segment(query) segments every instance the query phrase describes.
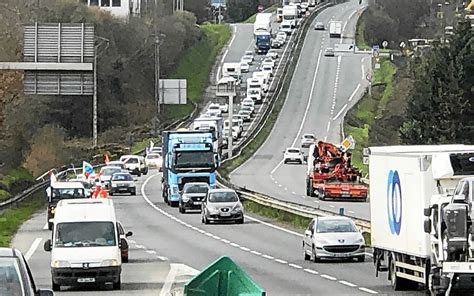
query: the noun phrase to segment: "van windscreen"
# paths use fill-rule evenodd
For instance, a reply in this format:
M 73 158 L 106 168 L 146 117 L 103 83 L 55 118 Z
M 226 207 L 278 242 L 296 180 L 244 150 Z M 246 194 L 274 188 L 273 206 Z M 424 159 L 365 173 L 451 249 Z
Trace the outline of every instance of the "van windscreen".
M 56 227 L 56 233 L 54 245 L 56 247 L 89 247 L 112 246 L 116 246 L 116 235 L 114 223 L 110 222 L 68 222 L 64 223 L 58 223 Z

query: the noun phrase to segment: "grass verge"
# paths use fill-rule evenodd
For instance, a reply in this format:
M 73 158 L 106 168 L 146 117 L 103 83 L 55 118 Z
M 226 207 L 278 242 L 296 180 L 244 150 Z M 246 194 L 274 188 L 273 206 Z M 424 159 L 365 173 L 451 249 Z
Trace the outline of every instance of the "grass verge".
M 31 198 L 20 203 L 18 206 L 10 208 L 6 210 L 0 214 L 0 247 L 6 247 L 10 246 L 13 237 L 24 222 L 31 218 L 34 213 L 35 213 L 43 207 L 45 203 L 43 191 L 41 189 L 31 197 Z
M 364 37 L 365 25 L 365 12 L 363 12 L 361 16 L 358 19 L 356 33 L 355 37 L 357 49 L 358 48 L 363 50 L 372 48 L 367 44 L 367 43 Z
M 171 78 L 187 79 L 187 96 L 190 101 L 198 103 L 202 100 L 202 97 L 209 80 L 209 75 L 218 55 L 229 40 L 232 34 L 229 26 L 224 24 L 205 24 L 200 26 L 203 33 L 203 38 L 195 45 L 188 50 L 180 62 L 174 74 L 171 75 Z M 171 105 L 165 106 L 165 120 L 170 121 L 185 117 L 191 113 L 193 109 L 193 105 L 189 102 L 185 105 Z
M 22 167 L 10 170 L 6 175 L 0 177 L 0 202 L 7 200 L 16 194 L 24 190 L 33 184 L 34 179 L 30 172 Z
M 363 164 L 363 156 L 362 152 L 363 148 L 370 146 L 370 129 L 377 117 L 383 113 L 393 93 L 394 76 L 395 76 L 397 69 L 394 64 L 387 59 L 382 60 L 380 69 L 375 70 L 375 79 L 373 86 L 372 96 L 370 96 L 366 93 L 363 97 L 347 114 L 344 126 L 345 133 L 353 136 L 357 144 L 353 152 L 353 161 L 356 167 L 360 168 L 366 175 L 368 172 L 368 166 Z

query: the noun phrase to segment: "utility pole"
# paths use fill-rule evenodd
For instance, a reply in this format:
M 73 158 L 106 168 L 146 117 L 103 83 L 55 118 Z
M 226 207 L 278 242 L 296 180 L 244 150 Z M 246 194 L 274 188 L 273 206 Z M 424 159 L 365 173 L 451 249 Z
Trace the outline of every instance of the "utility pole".
M 93 77 L 94 81 L 93 92 L 93 148 L 97 147 L 98 143 L 98 108 L 97 103 L 98 105 L 97 90 L 97 60 L 98 50 L 99 44 L 95 45 L 94 62 Z
M 155 135 L 156 135 L 158 127 L 160 111 L 160 104 L 159 87 L 160 69 L 159 50 L 160 42 L 158 33 L 156 30 L 155 32 L 155 75 L 154 73 L 155 79 L 154 78 L 155 84 L 155 105 L 156 109 L 155 120 Z

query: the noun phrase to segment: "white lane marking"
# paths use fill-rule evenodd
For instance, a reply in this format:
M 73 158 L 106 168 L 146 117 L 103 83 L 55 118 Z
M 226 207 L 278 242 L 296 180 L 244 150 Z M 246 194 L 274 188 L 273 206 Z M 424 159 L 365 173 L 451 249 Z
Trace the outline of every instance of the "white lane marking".
M 48 228 L 48 223 L 46 222 L 47 223 L 43 226 L 43 230 L 47 230 Z
M 280 187 L 282 187 L 282 184 L 277 185 Z
M 156 254 L 156 251 L 152 250 L 146 250 L 146 253 L 151 254 Z
M 304 271 L 309 273 L 317 275 L 318 274 L 320 273 L 314 270 L 310 269 L 305 268 L 307 269 L 304 269 Z
M 246 215 L 245 218 L 259 223 L 266 226 L 282 231 L 287 233 L 293 235 L 300 237 L 304 237 L 302 234 L 277 226 L 260 220 Z
M 362 287 L 359 287 L 359 290 L 372 294 L 378 294 L 378 292 Z
M 324 274 L 323 274 L 320 276 L 329 280 L 333 280 L 333 281 L 337 280 L 337 278 Z
M 226 57 L 228 53 L 229 49 L 234 41 L 236 36 L 237 28 L 236 26 L 231 25 L 233 28 L 233 35 L 228 45 L 226 50 L 223 55 L 221 60 L 220 65 L 218 68 L 216 76 L 216 83 L 220 78 L 220 74 L 222 66 Z
M 298 269 L 302 269 L 303 267 L 299 265 L 291 263 L 287 265 L 290 265 L 288 266 Z
M 331 123 L 330 124 L 330 120 L 327 125 L 327 132 L 329 132 Z
M 173 216 L 165 211 L 161 209 L 152 202 L 148 197 L 145 192 L 145 188 L 148 183 L 153 177 L 158 176 L 158 174 L 150 176 L 146 179 L 141 188 L 142 198 L 153 208 L 157 211 L 171 219 Z M 168 295 L 170 289 L 175 277 L 176 277 L 178 272 L 170 270 L 170 274 L 166 277 L 165 283 L 161 291 L 160 295 Z M 260 256 L 269 260 L 274 260 L 278 262 L 273 256 L 267 254 L 263 254 L 257 251 L 254 251 L 244 247 L 245 248 L 240 247 L 238 244 L 232 243 L 225 239 L 221 239 L 222 242 L 226 242 L 239 247 L 243 250 L 247 250 L 251 253 Z M 303 237 L 301 234 L 291 231 L 282 228 L 268 223 L 266 223 L 254 218 L 246 216 L 246 218 L 250 220 L 254 220 L 264 225 L 298 236 Z M 289 263 L 288 266 L 298 269 L 303 269 L 303 267 L 299 265 L 293 263 Z M 310 269 L 304 269 L 304 271 L 310 273 L 315 274 L 319 273 Z M 320 275 L 323 277 L 336 280 L 336 278 L 328 275 Z M 168 258 L 160 256 L 156 257 L 164 261 L 170 260 Z M 202 229 L 196 228 L 199 232 Z M 175 264 L 178 265 L 186 266 L 182 264 Z M 181 221 L 179 218 L 175 221 Z M 203 233 L 207 233 L 204 230 Z M 377 293 L 377 292 L 370 290 L 371 291 Z
M 293 191 L 292 194 L 295 195 L 297 194 Z
M 172 285 L 174 282 L 177 274 L 177 270 L 178 268 L 176 264 L 170 264 L 170 270 L 166 278 L 162 289 L 160 293 L 160 296 L 165 296 L 170 295 Z
M 210 237 L 214 236 L 213 235 L 213 234 L 206 232 L 205 234 Z
M 335 121 L 333 120 L 337 120 L 337 119 L 347 107 L 349 105 L 345 104 L 337 114 L 332 120 Z
M 217 240 L 220 240 L 221 238 L 219 236 L 214 235 L 211 237 Z
M 346 281 L 340 280 L 339 283 L 340 283 L 347 286 L 352 287 L 356 287 L 358 286 L 354 284 Z
M 145 246 L 137 244 L 134 246 L 139 249 L 145 249 Z
M 42 238 L 36 238 L 33 242 L 32 244 L 28 250 L 24 257 L 28 261 L 34 253 L 38 247 L 42 240 Z
M 363 62 L 361 63 L 361 67 L 362 77 L 361 78 L 362 80 L 366 78 L 365 75 L 366 77 L 365 72 L 365 67 Z
M 288 264 L 288 262 L 284 260 L 280 259 L 276 259 L 273 261 L 275 261 L 282 264 Z
M 330 206 L 328 207 L 335 208 L 335 206 L 331 204 L 332 205 L 328 205 Z
M 288 190 L 285 186 L 284 190 L 287 191 Z
M 231 242 L 225 239 L 221 239 L 221 241 L 227 244 L 228 244 L 230 243 Z
M 348 211 L 348 213 L 354 214 L 356 212 L 352 211 Z
M 157 256 L 158 259 L 164 261 L 168 261 L 169 259 L 167 257 L 161 256 Z
M 354 91 L 351 95 L 348 101 L 350 101 L 348 102 L 352 101 L 358 91 L 361 86 L 361 84 L 359 83 Z
M 231 246 L 236 247 L 240 247 L 240 245 L 235 243 L 230 243 Z
M 240 246 L 240 249 L 244 251 L 248 252 L 251 250 L 249 248 Z
M 267 259 L 271 260 L 275 259 L 273 258 L 275 257 L 266 254 L 262 255 L 262 257 Z

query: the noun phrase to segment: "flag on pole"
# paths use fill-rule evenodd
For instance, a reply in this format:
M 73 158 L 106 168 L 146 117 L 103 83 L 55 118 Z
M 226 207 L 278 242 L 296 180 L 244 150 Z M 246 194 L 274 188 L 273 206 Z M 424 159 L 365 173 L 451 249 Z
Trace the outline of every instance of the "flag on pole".
M 51 186 L 55 183 L 57 182 L 57 178 L 52 169 L 49 171 L 50 179 L 50 186 Z
M 105 154 L 105 164 L 108 164 L 110 161 L 108 154 Z
M 90 163 L 83 161 L 83 174 L 86 178 L 87 179 L 93 172 L 94 174 L 94 171 L 93 167 Z

